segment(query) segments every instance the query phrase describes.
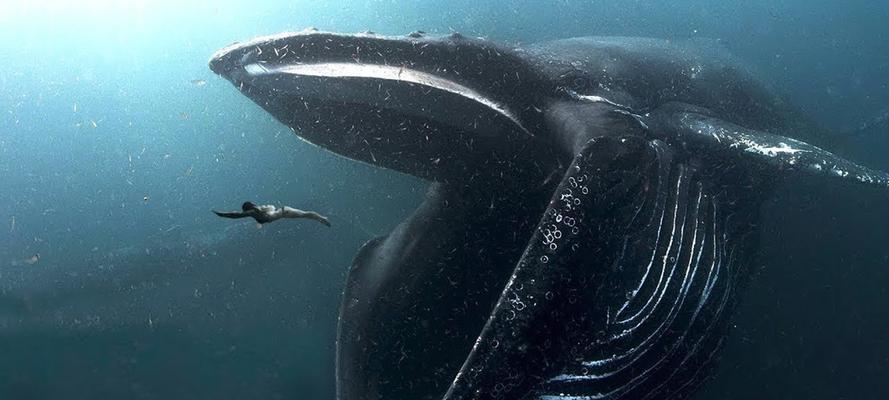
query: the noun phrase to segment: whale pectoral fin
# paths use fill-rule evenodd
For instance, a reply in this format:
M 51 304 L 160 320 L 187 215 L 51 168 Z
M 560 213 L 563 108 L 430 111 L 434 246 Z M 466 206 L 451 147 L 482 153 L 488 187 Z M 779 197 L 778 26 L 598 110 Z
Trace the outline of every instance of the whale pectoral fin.
M 467 399 L 519 398 L 534 390 L 565 367 L 564 358 L 572 344 L 565 343 L 566 321 L 577 316 L 576 308 L 582 286 L 608 275 L 608 263 L 602 260 L 612 256 L 613 244 L 621 239 L 634 216 L 627 204 L 635 204 L 648 198 L 644 193 L 655 186 L 660 172 L 660 156 L 651 142 L 638 137 L 616 138 L 600 137 L 589 141 L 565 173 L 532 237 L 472 350 L 444 398 L 448 400 Z
M 797 174 L 849 181 L 885 188 L 889 188 L 889 174 L 862 166 L 811 144 L 787 137 L 747 128 L 710 116 L 703 112 L 681 109 L 664 112 L 662 123 L 678 141 L 699 151 L 715 155 L 723 155 L 727 153 L 773 169 L 777 168 L 789 175 Z

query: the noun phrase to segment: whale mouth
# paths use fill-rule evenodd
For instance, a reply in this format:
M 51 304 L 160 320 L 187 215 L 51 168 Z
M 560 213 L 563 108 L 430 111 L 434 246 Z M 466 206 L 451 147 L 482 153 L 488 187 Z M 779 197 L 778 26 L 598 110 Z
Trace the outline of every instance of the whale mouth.
M 263 37 L 221 49 L 210 59 L 210 68 L 233 83 L 240 91 L 293 130 L 299 137 L 341 155 L 430 179 L 441 180 L 447 175 L 464 176 L 480 173 L 479 165 L 492 157 L 515 157 L 538 138 L 541 117 L 531 104 L 540 82 L 519 58 L 484 41 L 453 36 L 431 38 L 419 33 L 404 37 L 389 37 L 370 34 L 345 35 L 311 31 Z
M 458 96 L 464 99 L 474 101 L 479 106 L 485 108 L 514 123 L 516 128 L 525 133 L 530 134 L 515 114 L 504 105 L 469 87 L 441 76 L 401 66 L 357 63 L 333 62 L 321 62 L 323 63 L 295 64 L 269 68 L 260 63 L 254 63 L 243 66 L 245 71 L 251 77 L 282 74 L 304 82 L 303 90 L 313 83 L 318 85 L 316 93 L 324 95 L 327 99 L 344 101 L 360 99 L 384 104 L 393 97 L 390 89 L 381 100 L 377 95 L 382 91 L 382 85 L 405 85 L 420 92 L 428 98 L 434 90 Z M 418 107 L 412 103 L 412 107 L 403 109 L 407 113 L 414 111 L 424 112 L 434 107 Z M 366 91 L 362 81 L 378 85 L 376 90 Z M 312 82 L 313 78 L 326 78 Z M 341 90 L 330 90 L 335 87 Z

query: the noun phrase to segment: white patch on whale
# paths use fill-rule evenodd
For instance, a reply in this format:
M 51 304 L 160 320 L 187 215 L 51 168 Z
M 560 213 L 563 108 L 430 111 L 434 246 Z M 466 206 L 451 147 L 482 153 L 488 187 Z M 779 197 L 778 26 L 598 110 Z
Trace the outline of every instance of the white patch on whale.
M 780 154 L 788 154 L 793 155 L 802 152 L 807 152 L 807 150 L 798 149 L 794 148 L 783 142 L 779 142 L 776 146 L 763 145 L 751 140 L 746 139 L 742 139 L 741 143 L 747 146 L 745 151 L 764 155 L 770 157 L 774 157 Z
M 294 64 L 273 68 L 269 68 L 260 64 L 249 64 L 244 67 L 245 71 L 252 76 L 268 74 L 288 74 L 302 76 L 333 78 L 361 78 L 405 82 L 419 85 L 451 93 L 474 101 L 509 119 L 524 132 L 530 135 L 529 131 L 521 124 L 517 116 L 503 105 L 471 88 L 439 76 L 425 72 L 396 66 L 369 64 L 337 63 L 315 63 L 313 64 Z

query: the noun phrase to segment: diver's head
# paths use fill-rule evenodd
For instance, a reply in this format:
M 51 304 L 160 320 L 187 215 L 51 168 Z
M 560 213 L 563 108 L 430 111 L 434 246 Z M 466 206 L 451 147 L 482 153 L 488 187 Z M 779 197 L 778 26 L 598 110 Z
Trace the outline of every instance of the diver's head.
M 249 201 L 242 203 L 242 211 L 246 212 L 252 210 L 256 208 L 256 205 L 253 203 Z

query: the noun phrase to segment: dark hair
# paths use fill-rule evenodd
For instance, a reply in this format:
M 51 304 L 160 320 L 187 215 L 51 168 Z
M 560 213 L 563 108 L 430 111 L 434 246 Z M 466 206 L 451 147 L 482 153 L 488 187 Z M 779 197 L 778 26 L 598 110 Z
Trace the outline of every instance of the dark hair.
M 242 211 L 246 211 L 251 210 L 256 208 L 255 204 L 249 201 L 242 203 Z

